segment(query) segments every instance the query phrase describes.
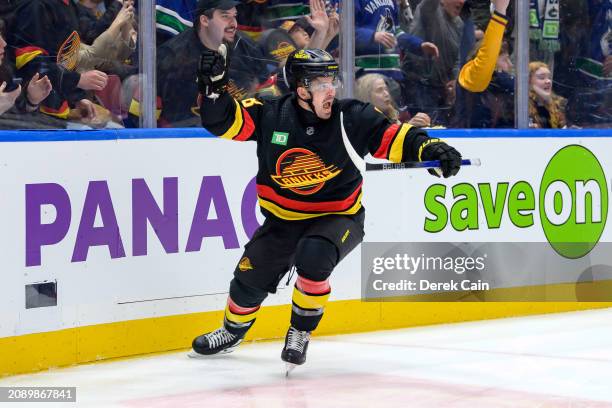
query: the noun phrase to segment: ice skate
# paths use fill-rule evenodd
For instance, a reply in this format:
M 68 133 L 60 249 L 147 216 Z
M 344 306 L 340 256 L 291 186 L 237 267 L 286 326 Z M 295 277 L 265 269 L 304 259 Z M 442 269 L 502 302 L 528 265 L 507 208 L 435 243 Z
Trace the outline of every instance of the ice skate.
M 281 359 L 286 362 L 286 376 L 289 376 L 290 372 L 298 365 L 301 365 L 305 363 L 307 350 L 310 338 L 310 332 L 306 331 L 300 331 L 291 326 L 286 334 L 285 345 L 281 354 Z
M 193 340 L 192 347 L 192 351 L 188 353 L 188 356 L 194 358 L 200 358 L 207 355 L 224 354 L 232 352 L 242 341 L 243 337 L 235 335 L 226 330 L 224 326 L 212 332 L 197 337 Z

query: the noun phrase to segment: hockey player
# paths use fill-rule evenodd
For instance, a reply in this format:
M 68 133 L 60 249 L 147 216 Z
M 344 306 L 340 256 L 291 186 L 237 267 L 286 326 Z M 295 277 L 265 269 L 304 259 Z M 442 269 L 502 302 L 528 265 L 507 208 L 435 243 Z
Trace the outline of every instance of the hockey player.
M 438 139 L 429 138 L 425 131 L 407 124 L 393 124 L 371 105 L 354 100 L 335 100 L 338 83 L 338 65 L 329 53 L 316 49 L 294 51 L 288 57 L 285 68 L 285 76 L 292 93 L 276 98 L 236 101 L 225 90 L 228 63 L 223 45 L 218 52 L 207 50 L 202 54 L 198 74 L 198 81 L 202 95 L 201 116 L 203 126 L 218 137 L 238 141 L 256 141 L 258 159 L 257 190 L 260 207 L 266 219 L 247 244 L 231 281 L 223 326 L 217 330 L 194 338 L 192 356 L 226 353 L 238 346 L 255 321 L 258 310 L 268 293 L 274 293 L 284 274 L 293 267 L 298 274 L 293 292 L 291 320 L 281 357 L 288 365 L 288 370 L 305 362 L 311 332 L 316 329 L 331 291 L 329 277 L 336 265 L 363 240 L 365 211 L 361 204 L 362 177 L 356 163 L 367 154 L 397 162 L 408 160 L 440 160 L 443 177 L 450 177 L 460 170 L 461 156 L 455 149 Z

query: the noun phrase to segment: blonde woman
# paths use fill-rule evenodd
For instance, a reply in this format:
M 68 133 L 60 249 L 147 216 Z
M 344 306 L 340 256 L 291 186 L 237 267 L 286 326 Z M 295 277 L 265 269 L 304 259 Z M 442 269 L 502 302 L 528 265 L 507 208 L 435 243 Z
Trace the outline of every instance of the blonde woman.
M 364 102 L 370 103 L 381 111 L 393 122 L 400 122 L 399 113 L 392 98 L 384 76 L 380 74 L 367 74 L 357 79 L 356 94 L 356 98 Z M 417 127 L 426 127 L 431 125 L 431 121 L 428 115 L 424 113 L 417 113 L 408 123 Z
M 552 85 L 551 72 L 547 64 L 538 61 L 529 63 L 529 105 L 530 127 L 535 128 L 563 128 L 567 127 L 567 123 L 565 113 L 566 100 L 552 92 Z

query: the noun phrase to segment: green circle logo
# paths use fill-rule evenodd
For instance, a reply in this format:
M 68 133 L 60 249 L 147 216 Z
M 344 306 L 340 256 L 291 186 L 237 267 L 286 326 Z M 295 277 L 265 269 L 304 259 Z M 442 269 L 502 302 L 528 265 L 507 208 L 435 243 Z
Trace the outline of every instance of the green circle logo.
M 576 145 L 569 145 L 558 151 L 550 160 L 544 172 L 540 186 L 539 199 L 540 218 L 544 232 L 548 241 L 558 254 L 567 258 L 576 259 L 584 256 L 590 252 L 600 239 L 606 223 L 608 207 L 608 193 L 605 175 L 601 165 L 595 155 L 589 150 L 582 146 Z

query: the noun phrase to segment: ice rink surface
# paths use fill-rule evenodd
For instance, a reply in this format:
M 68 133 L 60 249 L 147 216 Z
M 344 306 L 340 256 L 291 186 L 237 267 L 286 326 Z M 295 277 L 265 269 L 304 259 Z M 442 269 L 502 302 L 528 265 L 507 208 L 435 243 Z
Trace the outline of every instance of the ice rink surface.
M 410 407 L 612 407 L 612 309 L 600 310 L 425 327 L 352 335 L 316 337 L 310 342 L 307 364 L 296 369 L 285 379 L 284 364 L 280 359 L 281 341 L 242 344 L 233 354 L 202 359 L 189 359 L 184 351 L 86 365 L 0 379 L 0 386 L 77 386 L 77 403 L 32 403 L 0 404 L 4 406 L 27 407 L 78 406 L 95 407 L 320 408 L 366 407 L 371 408 Z

